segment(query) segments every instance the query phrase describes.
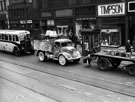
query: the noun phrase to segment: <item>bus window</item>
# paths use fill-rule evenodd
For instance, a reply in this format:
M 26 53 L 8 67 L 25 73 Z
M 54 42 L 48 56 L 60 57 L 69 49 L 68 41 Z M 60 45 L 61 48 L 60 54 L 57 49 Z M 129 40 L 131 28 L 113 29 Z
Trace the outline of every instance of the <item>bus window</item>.
M 13 36 L 9 35 L 9 41 L 12 41 L 12 37 Z
M 6 35 L 2 34 L 2 40 L 5 40 L 5 36 Z
M 16 41 L 19 41 L 19 39 L 17 35 L 16 36 Z
M 8 38 L 8 35 L 5 35 L 5 39 L 7 42 Z
M 0 41 L 2 39 L 2 35 L 0 35 Z
M 30 40 L 30 35 L 26 35 L 25 38 L 26 36 L 26 40 Z
M 16 41 L 16 37 L 17 36 L 13 35 L 13 41 Z

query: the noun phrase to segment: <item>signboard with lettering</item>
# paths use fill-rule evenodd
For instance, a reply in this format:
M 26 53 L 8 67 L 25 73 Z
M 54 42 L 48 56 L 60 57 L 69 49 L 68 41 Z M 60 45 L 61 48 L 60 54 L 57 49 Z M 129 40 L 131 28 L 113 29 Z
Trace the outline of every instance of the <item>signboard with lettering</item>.
M 51 12 L 41 12 L 41 17 L 51 17 L 52 16 Z
M 112 16 L 121 15 L 125 15 L 125 3 L 117 3 L 113 4 L 101 5 L 98 5 L 98 16 Z
M 130 1 L 132 2 L 128 2 L 128 12 L 135 12 L 135 1 Z
M 60 17 L 73 16 L 73 10 L 71 9 L 66 9 L 62 10 L 57 10 L 56 13 L 56 17 Z
M 20 24 L 32 23 L 32 20 L 22 20 L 21 19 Z

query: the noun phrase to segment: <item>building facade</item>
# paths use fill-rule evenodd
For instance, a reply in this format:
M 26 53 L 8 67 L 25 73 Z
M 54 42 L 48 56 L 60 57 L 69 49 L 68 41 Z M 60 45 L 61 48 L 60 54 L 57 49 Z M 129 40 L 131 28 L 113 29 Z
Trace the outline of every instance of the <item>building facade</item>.
M 8 14 L 8 10 L 9 0 L 0 0 L 0 29 L 5 29 L 9 28 L 9 23 Z
M 32 17 L 33 19 L 32 14 L 32 0 L 10 0 L 9 3 L 8 11 L 9 17 L 10 29 L 25 29 L 31 31 L 32 29 Z
M 132 43 L 135 38 L 135 15 L 134 4 L 135 4 L 134 0 L 32 0 L 34 1 L 28 0 L 9 0 L 11 1 L 9 7 L 9 19 L 11 27 L 11 28 L 26 29 L 32 29 L 33 33 L 37 39 L 38 34 L 40 34 L 45 33 L 47 29 L 56 29 L 59 35 L 69 36 L 69 32 L 72 31 L 73 35 L 75 35 L 79 38 L 81 38 L 80 31 L 80 29 L 86 29 L 94 26 L 95 25 L 100 27 L 101 29 L 101 44 L 104 45 L 114 45 L 118 46 L 120 45 L 124 45 L 127 40 L 130 39 Z M 129 2 L 134 3 L 130 6 Z
M 129 13 L 128 10 L 128 4 L 129 0 L 116 0 L 118 1 L 110 0 L 34 0 L 33 3 L 33 17 L 34 15 L 33 23 L 37 28 L 41 30 L 41 33 L 45 33 L 46 30 L 52 28 L 56 29 L 59 34 L 69 35 L 68 34 L 71 28 L 73 32 L 79 39 L 80 35 L 79 30 L 81 29 L 88 28 L 94 25 L 100 26 L 101 30 L 101 44 L 104 45 L 106 40 L 108 45 L 124 45 L 127 39 L 131 39 L 133 42 L 134 34 L 135 33 L 129 34 L 134 31 L 130 31 L 133 30 L 134 24 L 131 24 L 131 22 L 134 22 L 134 16 L 133 18 L 134 13 Z

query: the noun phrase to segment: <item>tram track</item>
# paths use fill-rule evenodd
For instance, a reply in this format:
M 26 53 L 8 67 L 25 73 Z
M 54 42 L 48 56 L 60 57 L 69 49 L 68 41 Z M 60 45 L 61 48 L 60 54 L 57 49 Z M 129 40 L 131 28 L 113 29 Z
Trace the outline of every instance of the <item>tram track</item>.
M 0 77 L 0 79 L 4 80 L 11 83 L 12 84 L 14 84 L 18 86 L 29 90 L 38 94 L 46 97 L 50 99 L 55 101 L 56 102 L 63 102 L 61 101 L 60 101 L 54 98 L 49 96 L 50 95 L 46 95 L 31 88 L 29 88 L 16 82 L 9 80 L 8 78 Z
M 55 86 L 57 86 L 63 89 L 66 89 L 66 92 L 68 89 L 71 93 L 71 91 L 76 94 L 79 94 L 79 96 L 84 96 L 86 98 L 92 98 L 90 99 L 94 101 L 91 102 L 100 102 L 98 101 L 103 102 L 104 102 L 104 101 L 97 99 L 99 98 L 92 97 L 82 93 L 71 87 L 65 86 L 61 84 L 60 85 L 55 83 L 50 83 L 46 81 L 47 82 L 42 82 L 45 83 L 46 83 L 54 87 Z M 22 83 L 20 84 L 21 83 L 17 83 L 16 79 L 15 81 L 11 81 L 13 80 L 11 77 L 11 79 L 4 77 L 6 76 L 2 77 L 0 74 L 0 78 L 1 78 L 8 81 L 18 85 L 25 88 L 37 93 L 38 93 L 45 96 L 50 98 L 58 102 L 62 102 L 64 101 L 60 101 L 56 99 L 58 98 L 50 97 L 50 95 L 46 95 L 41 92 L 39 91 L 41 90 L 33 89 L 29 86 L 27 88 L 27 85 L 22 85 Z M 24 74 L 11 70 L 10 70 L 6 68 L 1 68 L 0 66 L 0 70 L 3 71 L 5 70 L 9 72 L 6 74 L 8 74 L 8 76 L 10 76 L 13 74 L 10 75 L 9 73 L 10 71 L 10 73 L 14 73 L 18 75 L 20 75 L 24 77 L 30 78 L 32 80 L 37 80 L 35 81 L 40 82 L 42 81 L 37 78 L 32 77 L 28 75 Z M 82 102 L 84 101 L 80 101 L 78 102 Z M 71 101 L 66 101 L 69 102 Z M 32 87 L 34 87 L 33 85 Z M 84 102 L 86 102 L 85 100 Z
M 48 74 L 59 77 L 74 81 L 88 85 L 89 85 L 100 88 L 110 91 L 111 91 L 125 95 L 132 96 L 130 97 L 135 97 L 135 93 L 134 95 L 135 92 L 131 91 L 135 89 L 135 87 L 132 85 L 125 84 L 121 83 L 113 82 L 114 81 L 104 80 L 104 79 L 91 76 L 91 77 L 84 75 L 83 76 L 77 73 L 70 72 L 71 75 L 72 73 L 72 76 L 68 74 L 65 75 L 65 73 L 70 73 L 65 71 L 63 73 L 63 70 L 60 70 L 60 72 L 55 71 L 55 72 L 50 69 L 46 70 L 37 69 L 38 67 L 42 67 L 43 66 L 39 66 L 33 65 L 35 66 L 34 68 L 29 65 L 31 64 L 25 64 L 27 63 L 23 64 L 17 63 L 10 61 L 5 60 L 1 60 L 1 61 L 10 63 L 16 65 L 24 67 L 37 71 Z M 115 89 L 114 87 L 112 88 L 111 86 L 115 86 Z M 96 81 L 96 82 L 93 81 L 97 80 Z M 102 83 L 102 84 L 100 83 L 101 81 Z M 106 84 L 105 86 L 103 85 Z M 78 76 L 80 77 L 77 77 Z

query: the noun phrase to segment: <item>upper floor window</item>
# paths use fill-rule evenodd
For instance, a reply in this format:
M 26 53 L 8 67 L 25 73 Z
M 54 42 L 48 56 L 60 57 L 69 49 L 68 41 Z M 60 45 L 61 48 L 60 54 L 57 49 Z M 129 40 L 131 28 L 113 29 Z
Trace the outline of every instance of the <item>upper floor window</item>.
M 93 1 L 91 0 L 82 0 L 82 3 L 91 3 Z
M 48 0 L 42 0 L 42 8 L 48 8 Z
M 43 1 L 39 0 L 33 0 L 33 4 L 32 2 L 33 6 L 33 9 L 39 9 L 42 3 L 41 2 Z
M 0 10 L 5 10 L 6 8 L 5 9 L 5 4 L 3 0 L 1 0 L 0 3 Z
M 69 0 L 69 5 L 72 5 L 77 4 L 77 0 Z

